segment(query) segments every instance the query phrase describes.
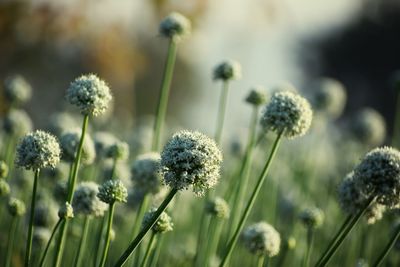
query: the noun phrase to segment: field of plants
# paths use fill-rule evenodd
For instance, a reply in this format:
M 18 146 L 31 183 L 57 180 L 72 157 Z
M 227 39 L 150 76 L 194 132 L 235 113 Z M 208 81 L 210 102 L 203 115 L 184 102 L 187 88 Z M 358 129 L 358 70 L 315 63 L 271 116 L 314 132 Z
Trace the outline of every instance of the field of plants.
M 217 113 L 208 119 L 210 124 L 215 125 L 213 135 L 204 134 L 201 129 L 185 129 L 184 125 L 165 124 L 170 104 L 168 100 L 174 86 L 175 63 L 181 43 L 190 38 L 191 21 L 175 11 L 161 21 L 158 34 L 168 42 L 164 70 L 153 116 L 132 129 L 120 129 L 105 120 L 112 117 L 113 89 L 97 74 L 83 74 L 71 82 L 58 105 L 69 105 L 68 111 L 56 111 L 41 119 L 47 127 L 37 128 L 25 110 L 36 91 L 23 76 L 16 74 L 3 80 L 2 95 L 6 101 L 5 114 L 1 121 L 0 166 L 0 267 L 78 266 L 197 267 L 255 266 L 260 267 L 307 266 L 400 266 L 400 223 L 399 219 L 400 195 L 400 152 L 396 149 L 400 142 L 400 100 L 392 132 L 388 132 L 384 117 L 374 109 L 365 107 L 338 123 L 346 105 L 348 91 L 340 81 L 326 77 L 315 80 L 311 89 L 304 94 L 289 83 L 281 83 L 268 90 L 258 85 L 248 89 L 247 97 L 240 102 L 232 102 L 229 97 L 231 88 L 242 75 L 241 63 L 227 58 L 209 71 L 215 87 L 215 97 L 219 99 Z M 234 116 L 225 110 L 230 106 L 246 105 L 250 115 L 246 132 L 235 140 L 228 139 L 226 124 Z M 387 80 L 400 97 L 400 73 L 387 73 Z

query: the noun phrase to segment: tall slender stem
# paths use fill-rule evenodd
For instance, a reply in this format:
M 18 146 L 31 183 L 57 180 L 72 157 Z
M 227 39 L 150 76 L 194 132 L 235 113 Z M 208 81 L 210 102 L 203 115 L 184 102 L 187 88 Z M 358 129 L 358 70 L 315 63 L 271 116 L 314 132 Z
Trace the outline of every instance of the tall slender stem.
M 107 219 L 104 215 L 101 219 L 101 221 L 98 230 L 96 239 L 96 243 L 94 255 L 94 261 L 93 266 L 97 266 L 97 262 L 99 253 L 101 251 L 102 245 L 102 237 L 105 230 L 105 224 L 107 220 Z
M 91 218 L 89 217 L 91 216 L 86 216 L 84 220 L 84 224 L 83 229 L 79 243 L 79 244 L 76 257 L 75 258 L 74 265 L 72 266 L 77 267 L 81 266 L 82 256 L 85 253 L 83 253 L 86 247 L 85 245 L 86 245 L 87 236 Z
M 32 247 L 33 233 L 33 226 L 34 214 L 36 199 L 37 187 L 38 183 L 38 179 L 40 171 L 41 170 L 35 170 L 34 175 L 34 180 L 32 197 L 31 201 L 30 216 L 28 232 L 28 236 L 26 245 L 25 262 L 24 267 L 29 267 L 31 258 Z
M 214 217 L 213 217 L 210 224 L 209 235 L 208 234 L 209 240 L 208 245 L 206 249 L 205 260 L 205 264 L 202 266 L 208 266 L 210 265 L 210 261 L 212 257 L 216 252 L 218 244 L 222 229 L 222 226 L 224 222 L 218 218 Z
M 111 203 L 109 206 L 109 214 L 107 227 L 106 234 L 106 239 L 102 255 L 101 261 L 99 265 L 99 267 L 104 267 L 107 257 L 109 249 L 111 233 L 113 218 L 114 213 L 115 203 Z
M 11 265 L 11 260 L 14 244 L 14 239 L 17 226 L 18 222 L 18 216 L 17 218 L 16 216 L 12 218 L 12 222 L 11 222 L 9 234 L 8 239 L 6 256 L 5 260 L 5 267 L 10 267 Z
M 154 232 L 152 232 L 147 248 L 145 254 L 144 258 L 141 264 L 141 267 L 145 267 L 146 266 L 149 259 L 150 254 L 152 250 L 154 243 L 156 240 L 156 233 Z
M 387 256 L 393 247 L 400 236 L 400 225 L 398 225 L 395 232 L 389 242 L 382 251 L 378 258 L 373 265 L 375 267 L 381 266 Z
M 265 180 L 268 173 L 269 168 L 276 153 L 280 143 L 282 135 L 282 133 L 279 133 L 273 145 L 268 159 L 266 163 L 254 189 L 246 206 L 243 214 L 235 231 L 233 236 L 229 242 L 228 247 L 221 262 L 219 266 L 222 267 L 227 266 L 230 257 L 237 242 L 239 235 L 243 228 L 245 223 L 255 202 L 257 196 Z
M 169 44 L 167 58 L 165 65 L 163 78 L 160 91 L 160 95 L 156 113 L 153 135 L 152 144 L 152 151 L 158 151 L 159 149 L 161 137 L 162 132 L 166 114 L 169 95 L 175 62 L 177 51 L 177 45 L 175 40 L 171 37 Z
M 309 267 L 310 263 L 310 260 L 311 254 L 314 238 L 314 229 L 310 227 L 308 227 L 307 230 L 307 248 L 306 253 L 304 258 L 303 267 Z
M 132 236 L 129 242 L 133 241 L 139 231 L 143 217 L 148 206 L 150 198 L 149 194 L 146 194 L 140 204 L 138 211 L 136 215 L 135 222 L 132 233 Z M 141 252 L 139 247 L 135 254 L 135 255 L 132 260 L 133 260 L 134 265 L 132 266 L 138 266 L 140 261 Z
M 118 260 L 114 266 L 117 267 L 122 266 L 126 261 L 131 254 L 141 242 L 142 241 L 144 237 L 151 228 L 154 225 L 161 214 L 167 207 L 177 192 L 177 189 L 172 189 L 167 196 L 153 215 L 153 216 L 147 225 L 145 225 L 136 237 L 131 243 L 125 251 Z
M 74 192 L 80 164 L 82 153 L 84 141 L 87 129 L 89 119 L 89 115 L 85 115 L 83 119 L 82 131 L 74 162 L 72 166 L 72 170 L 70 178 L 68 189 L 67 202 L 72 203 Z M 60 233 L 61 231 L 58 241 L 56 251 L 55 264 L 53 265 L 57 267 L 60 265 L 65 244 L 66 234 L 68 226 L 68 221 L 66 220 L 62 223 Z
M 157 266 L 159 256 L 161 251 L 164 235 L 160 235 L 162 236 L 159 236 L 156 243 L 155 248 L 150 261 L 150 267 L 154 267 Z
M 225 117 L 227 100 L 228 96 L 229 86 L 229 82 L 224 80 L 218 106 L 218 112 L 216 124 L 215 140 L 219 145 L 221 140 L 223 129 Z
M 257 267 L 263 267 L 264 265 L 265 260 L 266 256 L 264 255 L 260 256 L 258 256 L 257 263 Z
M 52 232 L 50 238 L 47 243 L 45 249 L 41 258 L 39 266 L 42 267 L 43 267 L 45 262 L 46 256 L 50 247 L 51 243 L 55 236 L 55 234 L 57 231 L 57 230 L 61 224 L 63 220 L 64 219 L 59 219 L 54 227 Z

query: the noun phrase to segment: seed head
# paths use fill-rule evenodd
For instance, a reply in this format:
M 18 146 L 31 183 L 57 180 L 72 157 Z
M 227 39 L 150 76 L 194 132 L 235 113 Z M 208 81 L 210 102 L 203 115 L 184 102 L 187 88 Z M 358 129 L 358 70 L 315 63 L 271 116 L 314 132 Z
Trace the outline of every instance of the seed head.
M 30 118 L 26 112 L 22 110 L 17 110 L 13 109 L 8 113 L 4 119 L 3 124 L 3 128 L 6 133 L 10 135 L 22 136 L 23 135 L 31 131 L 32 129 L 32 122 Z
M 173 225 L 171 217 L 165 212 L 162 212 L 161 214 L 154 225 L 153 224 L 152 231 L 155 233 L 163 233 L 174 230 L 173 229 Z M 153 216 L 157 209 L 156 208 L 152 208 L 145 214 L 143 218 L 142 227 L 146 226 L 151 220 Z
M 81 136 L 81 129 L 75 129 L 73 130 L 67 131 L 62 134 L 60 138 L 61 147 L 63 152 L 63 159 L 68 162 L 73 162 L 75 158 Z M 82 155 L 81 159 L 83 164 L 88 165 L 92 164 L 95 160 L 96 154 L 94 143 L 90 136 L 86 133 L 85 137 L 82 150 Z
M 179 13 L 175 12 L 173 12 L 163 19 L 160 24 L 159 29 L 160 34 L 164 37 L 173 39 L 175 41 L 179 41 L 190 34 L 191 30 L 191 23 L 186 17 Z
M 231 60 L 226 60 L 215 67 L 213 73 L 213 79 L 216 80 L 221 80 L 225 81 L 232 80 L 238 80 L 240 79 L 242 75 L 241 70 L 241 66 L 238 62 Z
M 8 176 L 9 170 L 8 166 L 4 161 L 0 160 L 0 179 L 2 178 L 6 178 Z
M 10 187 L 6 180 L 2 178 L 0 178 L 0 198 L 3 197 L 8 196 L 10 192 Z
M 313 107 L 317 111 L 327 115 L 333 118 L 339 117 L 342 113 L 344 109 L 346 102 L 347 96 L 345 88 L 342 83 L 336 80 L 329 78 L 323 78 L 315 82 L 313 86 L 315 90 L 312 100 Z
M 129 145 L 125 142 L 118 141 L 109 147 L 107 154 L 108 157 L 124 161 L 128 159 L 129 157 Z
M 15 164 L 19 167 L 34 171 L 45 168 L 54 168 L 59 163 L 60 159 L 61 151 L 60 146 L 56 138 L 52 135 L 40 130 L 35 131 L 35 132 L 27 134 L 20 142 L 17 147 L 16 151 L 16 155 Z
M 358 166 L 354 169 L 354 179 L 357 187 L 366 195 L 376 196 L 377 203 L 385 205 L 389 208 L 392 208 L 400 204 L 400 152 L 394 148 L 388 147 L 383 147 L 374 149 L 368 153 L 366 155 Z
M 133 164 L 131 169 L 132 177 L 132 181 L 135 187 L 140 188 L 140 190 L 146 193 L 150 193 L 155 194 L 160 191 L 161 183 L 160 160 L 160 154 L 152 152 L 150 153 L 143 154 L 137 157 Z
M 25 204 L 20 200 L 16 198 L 11 197 L 8 202 L 7 208 L 11 216 L 22 216 L 25 214 L 26 210 Z
M 96 75 L 92 74 L 84 75 L 79 77 L 74 81 L 70 85 L 67 91 L 66 96 L 67 101 L 71 104 L 77 106 L 80 110 L 83 115 L 88 115 L 97 116 L 103 114 L 107 109 L 112 98 L 109 87 L 103 80 L 99 79 Z
M 208 201 L 205 208 L 208 213 L 221 219 L 228 219 L 230 214 L 230 209 L 228 203 L 223 199 L 219 197 L 217 197 L 213 200 Z
M 120 180 L 109 180 L 102 184 L 104 185 L 99 187 L 99 191 L 97 195 L 98 198 L 102 201 L 108 204 L 112 204 L 115 202 L 127 202 L 127 199 L 128 193 L 126 188 Z
M 242 233 L 241 238 L 245 247 L 252 253 L 258 255 L 266 255 L 267 257 L 271 257 L 275 256 L 279 253 L 281 240 L 280 235 L 275 229 L 275 228 L 268 224 L 264 222 L 260 222 L 247 227 Z
M 245 100 L 248 103 L 255 106 L 259 106 L 265 104 L 267 101 L 267 94 L 265 93 L 265 89 L 261 86 L 254 86 L 250 91 L 248 95 Z
M 220 165 L 222 161 L 222 154 L 214 141 L 200 132 L 180 131 L 174 135 L 166 144 L 161 154 L 161 167 L 164 178 L 164 182 L 171 187 L 178 190 L 187 189 L 191 186 L 194 193 L 199 196 L 204 195 L 205 191 L 215 186 L 220 176 Z
M 264 110 L 261 120 L 261 124 L 267 132 L 270 130 L 278 134 L 282 132 L 284 136 L 290 139 L 304 135 L 310 127 L 312 119 L 312 111 L 308 101 L 296 93 L 288 91 L 283 91 L 279 92 L 275 92 Z
M 66 219 L 73 218 L 74 216 L 73 207 L 67 202 L 65 202 L 60 208 L 58 212 L 58 215 L 60 219 Z
M 97 197 L 99 187 L 96 183 L 92 182 L 81 182 L 77 187 L 73 199 L 72 205 L 75 213 L 84 215 L 89 216 L 93 216 L 98 217 L 103 216 L 105 211 L 109 207 Z
M 351 129 L 354 137 L 362 143 L 371 146 L 376 146 L 382 144 L 386 136 L 386 124 L 384 119 L 378 112 L 373 109 L 369 108 L 365 108 L 356 115 L 351 125 Z
M 19 75 L 15 75 L 7 78 L 6 79 L 4 83 L 4 90 L 6 99 L 11 103 L 23 104 L 29 100 L 30 100 L 32 93 L 32 89 L 30 85 L 23 77 Z
M 324 215 L 323 211 L 315 207 L 311 207 L 304 210 L 300 213 L 299 218 L 301 222 L 305 227 L 314 229 L 319 227 L 323 224 L 324 220 Z

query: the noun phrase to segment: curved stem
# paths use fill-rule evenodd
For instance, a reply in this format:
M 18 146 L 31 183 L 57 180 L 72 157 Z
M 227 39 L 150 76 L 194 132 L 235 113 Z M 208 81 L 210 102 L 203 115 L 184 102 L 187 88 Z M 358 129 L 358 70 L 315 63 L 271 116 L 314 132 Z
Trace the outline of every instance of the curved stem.
M 59 219 L 54 227 L 52 232 L 50 238 L 47 243 L 45 249 L 41 258 L 39 266 L 42 267 L 44 266 L 45 259 L 52 241 L 54 238 L 56 232 L 63 220 L 64 219 Z
M 314 238 L 314 232 L 312 228 L 310 227 L 308 227 L 307 232 L 307 248 L 303 264 L 303 267 L 308 267 L 310 264 L 310 260 L 311 254 Z
M 266 256 L 264 255 L 260 256 L 258 256 L 257 263 L 257 267 L 263 267 Z
M 32 247 L 33 232 L 34 208 L 35 210 L 36 197 L 38 181 L 40 170 L 36 170 L 34 174 L 34 180 L 32 197 L 31 201 L 30 218 L 29 223 L 28 236 L 26 245 L 25 262 L 24 267 L 29 267 L 30 263 Z
M 152 146 L 152 151 L 157 151 L 159 150 L 161 135 L 166 114 L 169 94 L 173 73 L 177 51 L 177 45 L 175 40 L 171 37 L 169 44 L 167 58 L 165 65 L 163 79 L 161 86 L 159 100 L 157 108 L 155 121 L 153 133 Z
M 145 225 L 136 237 L 131 243 L 125 251 L 118 260 L 114 266 L 117 267 L 122 266 L 126 261 L 131 254 L 141 242 L 142 241 L 144 237 L 151 228 L 154 225 L 161 214 L 167 207 L 177 192 L 177 189 L 172 189 L 164 200 L 156 211 L 151 219 L 147 225 Z
M 377 267 L 381 265 L 382 264 L 389 253 L 390 251 L 393 247 L 400 236 L 400 225 L 398 225 L 394 234 L 390 240 L 382 251 L 378 258 L 373 265 L 375 267 Z
M 148 244 L 145 254 L 144 258 L 141 264 L 141 267 L 145 267 L 146 266 L 151 252 L 155 241 L 156 241 L 156 236 L 155 232 L 152 232 L 151 237 Z
M 13 217 L 12 220 L 9 233 L 7 247 L 6 258 L 5 267 L 10 267 L 11 265 L 11 261 L 12 253 L 14 245 L 14 238 L 18 222 L 18 217 Z
M 228 95 L 229 87 L 229 82 L 224 80 L 221 93 L 219 101 L 218 112 L 216 124 L 216 130 L 215 137 L 214 137 L 217 144 L 220 144 L 221 139 L 222 135 L 225 117 L 226 107 Z
M 256 185 L 245 208 L 244 212 L 235 231 L 233 236 L 229 242 L 227 250 L 219 266 L 222 267 L 226 266 L 236 244 L 240 233 L 241 232 L 253 206 L 255 202 L 257 196 L 263 184 L 268 173 L 269 168 L 276 153 L 280 143 L 282 135 L 281 132 L 276 138 L 267 161 L 260 176 L 259 177 Z
M 86 247 L 85 245 L 86 245 L 87 236 L 90 223 L 90 216 L 86 216 L 84 220 L 84 224 L 83 229 L 80 240 L 78 248 L 76 257 L 75 258 L 74 265 L 72 266 L 77 267 L 78 267 L 81 265 L 82 257 L 84 251 Z
M 111 203 L 109 206 L 109 214 L 107 227 L 106 234 L 105 244 L 103 250 L 102 257 L 100 262 L 99 267 L 104 267 L 108 254 L 110 242 L 110 237 L 111 237 L 110 233 L 111 233 L 113 217 L 115 205 L 115 203 Z

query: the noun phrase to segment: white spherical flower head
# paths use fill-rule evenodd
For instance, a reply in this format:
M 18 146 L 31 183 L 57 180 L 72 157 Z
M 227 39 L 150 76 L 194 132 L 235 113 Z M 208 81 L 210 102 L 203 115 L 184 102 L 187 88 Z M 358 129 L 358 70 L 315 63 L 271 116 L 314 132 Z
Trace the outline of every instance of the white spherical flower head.
M 126 142 L 118 141 L 116 142 L 108 148 L 107 155 L 108 157 L 124 161 L 128 159 L 129 157 L 129 146 Z
M 216 80 L 221 80 L 225 81 L 232 80 L 238 80 L 242 77 L 241 65 L 237 62 L 233 60 L 227 60 L 215 66 L 213 73 L 213 79 Z
M 27 134 L 20 142 L 17 147 L 16 151 L 16 155 L 15 164 L 19 167 L 34 171 L 45 168 L 55 168 L 58 163 L 59 163 L 61 154 L 61 149 L 59 144 L 56 138 L 52 135 L 40 130 L 35 131 L 35 132 Z
M 88 216 L 93 216 L 98 217 L 103 216 L 105 211 L 108 207 L 108 205 L 100 200 L 97 196 L 98 192 L 99 192 L 98 188 L 99 188 L 98 184 L 91 182 L 81 182 L 77 187 L 74 195 L 72 204 L 74 212 L 77 214 L 82 214 Z
M 248 103 L 254 106 L 258 106 L 257 107 L 266 103 L 267 101 L 267 95 L 264 88 L 261 86 L 254 86 L 250 91 L 245 100 Z
M 67 131 L 70 129 L 74 129 L 79 127 L 77 120 L 72 114 L 65 112 L 59 112 L 52 115 L 51 116 L 49 121 L 47 125 L 47 129 L 52 133 L 59 137 L 60 136 L 61 136 L 63 132 Z
M 90 115 L 97 116 L 103 114 L 107 109 L 109 105 L 112 98 L 109 87 L 103 80 L 99 79 L 96 75 L 92 74 L 87 74 L 89 75 L 84 75 L 78 78 L 70 84 L 66 94 L 66 99 L 73 105 L 77 106 L 80 110 L 83 115 Z
M 214 140 L 199 132 L 182 131 L 175 134 L 166 144 L 161 154 L 161 166 L 164 177 L 164 182 L 171 187 L 178 190 L 187 189 L 191 187 L 194 193 L 199 196 L 204 195 L 205 191 L 215 186 L 220 176 L 220 165 L 222 161 L 222 154 Z
M 4 130 L 7 134 L 20 136 L 24 135 L 32 130 L 32 122 L 28 114 L 23 110 L 20 110 L 12 109 L 6 116 L 3 121 L 3 128 Z
M 32 89 L 30 85 L 23 77 L 19 75 L 17 75 L 6 78 L 4 85 L 4 89 L 5 97 L 12 103 L 17 103 L 19 104 L 27 102 L 31 97 L 32 93 Z
M 132 176 L 132 180 L 135 187 L 146 193 L 150 193 L 155 194 L 160 191 L 161 183 L 161 178 L 162 180 L 160 169 L 160 162 L 161 158 L 159 153 L 151 152 L 149 153 L 143 154 L 137 157 L 132 166 L 131 170 Z
M 340 116 L 344 109 L 346 103 L 347 95 L 346 90 L 342 83 L 334 79 L 328 78 L 323 78 L 314 83 L 313 87 L 316 89 L 315 90 L 312 101 L 314 109 L 317 111 L 332 117 L 332 118 L 336 118 Z
M 116 137 L 111 133 L 107 132 L 96 132 L 93 139 L 95 144 L 96 153 L 99 159 L 100 158 L 105 158 L 111 146 L 112 146 L 118 141 Z
M 126 188 L 120 180 L 108 180 L 103 184 L 99 187 L 99 191 L 97 195 L 98 198 L 102 201 L 108 204 L 112 204 L 116 202 L 127 202 L 128 193 Z
M 8 212 L 9 212 L 11 216 L 17 216 L 19 217 L 24 215 L 26 211 L 26 208 L 24 202 L 16 198 L 11 197 L 8 202 L 7 204 Z
M 308 101 L 296 93 L 288 91 L 283 91 L 281 92 L 275 92 L 266 107 L 261 118 L 261 124 L 266 131 L 272 131 L 278 134 L 282 133 L 287 138 L 291 139 L 302 136 L 307 132 L 311 124 L 312 118 L 312 111 Z
M 230 209 L 228 203 L 223 199 L 219 197 L 217 197 L 213 200 L 211 200 L 207 202 L 206 207 L 205 207 L 207 212 L 212 215 L 222 219 L 228 219 L 230 214 Z
M 281 240 L 280 235 L 275 229 L 275 228 L 268 224 L 264 222 L 259 222 L 248 227 L 243 230 L 241 237 L 245 247 L 252 253 L 260 256 L 265 254 L 267 257 L 271 257 L 275 256 L 279 253 L 280 249 Z
M 362 143 L 367 145 L 374 146 L 380 145 L 384 142 L 386 135 L 386 125 L 385 120 L 382 115 L 375 110 L 371 108 L 365 108 L 356 115 L 351 125 L 351 129 L 354 136 L 358 140 Z
M 63 153 L 62 155 L 64 160 L 68 162 L 73 162 L 75 158 L 81 136 L 81 129 L 73 129 L 75 130 L 70 130 L 63 133 L 60 138 L 60 142 Z M 94 162 L 96 156 L 96 152 L 94 143 L 91 137 L 86 133 L 85 137 L 82 150 L 82 157 L 81 159 L 83 164 L 88 165 Z
M 173 12 L 161 21 L 159 29 L 160 34 L 165 37 L 170 38 L 175 40 L 173 41 L 179 41 L 190 34 L 191 30 L 191 25 L 190 21 L 186 17 L 179 13 L 175 12 Z
M 367 195 L 376 196 L 377 203 L 385 205 L 389 208 L 392 208 L 400 204 L 400 152 L 394 148 L 388 147 L 383 147 L 374 149 L 368 153 L 354 170 L 354 178 L 357 186 Z
M 310 228 L 318 228 L 323 224 L 324 220 L 324 215 L 323 211 L 318 208 L 314 207 L 312 207 L 304 210 L 300 213 L 299 218 L 301 222 L 305 227 Z
M 171 218 L 166 212 L 162 212 L 161 214 L 154 225 L 153 224 L 152 231 L 155 233 L 163 233 L 168 232 L 173 230 L 173 223 Z M 142 227 L 148 224 L 151 220 L 157 210 L 156 208 L 153 208 L 146 212 L 143 218 Z

